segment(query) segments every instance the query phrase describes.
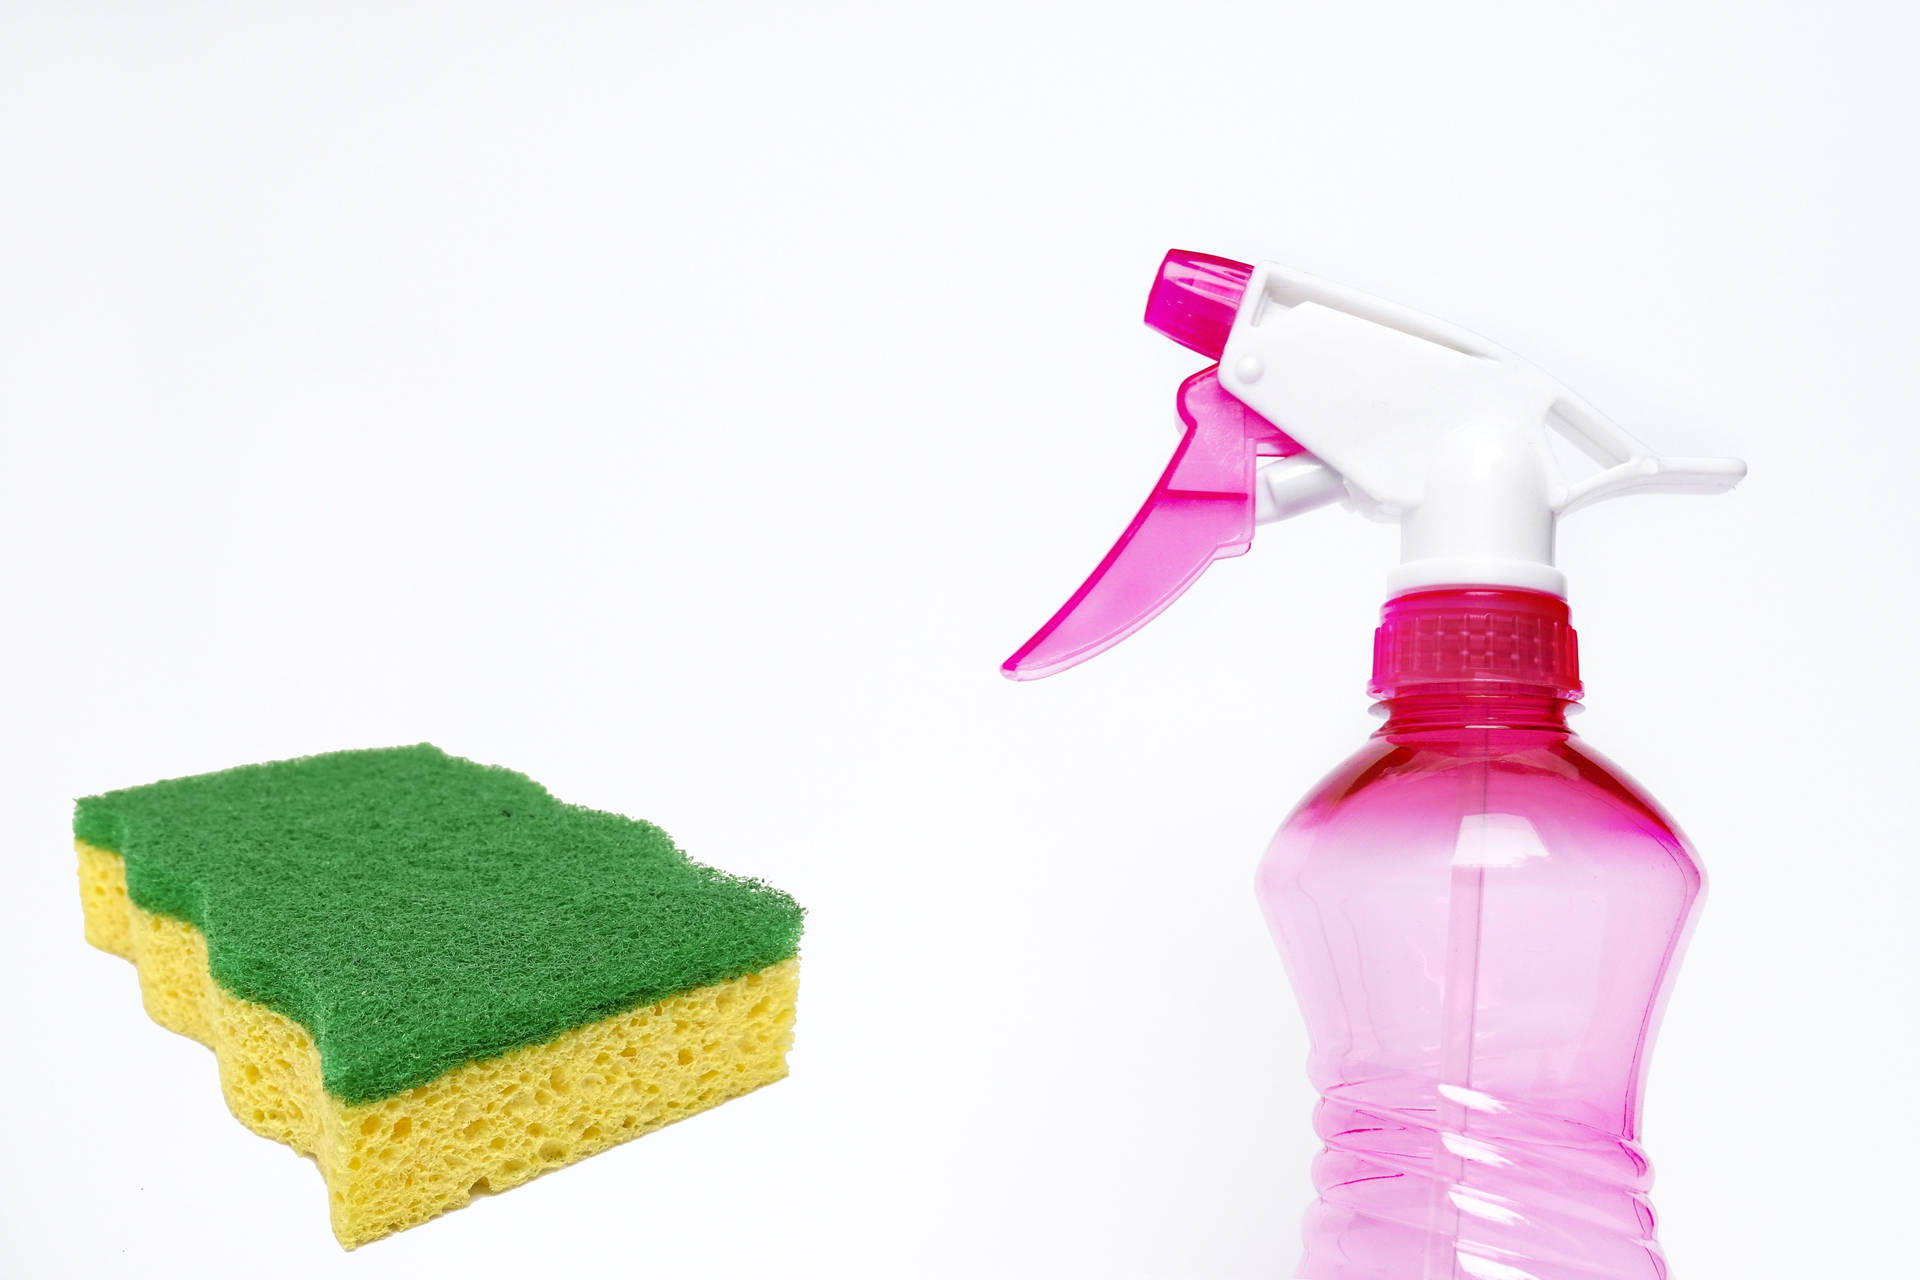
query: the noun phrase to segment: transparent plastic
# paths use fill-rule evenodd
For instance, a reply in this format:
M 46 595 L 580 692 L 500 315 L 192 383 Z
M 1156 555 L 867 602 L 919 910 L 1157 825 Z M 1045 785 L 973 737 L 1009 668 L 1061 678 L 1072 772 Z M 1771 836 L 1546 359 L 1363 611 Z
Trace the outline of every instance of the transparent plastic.
M 1292 457 L 1302 452 L 1297 443 L 1223 390 L 1214 365 L 1183 381 L 1176 402 L 1186 432 L 1170 463 L 1128 527 L 1091 574 L 1053 617 L 1001 666 L 1003 674 L 1014 680 L 1038 679 L 1075 665 L 1117 644 L 1157 616 L 1190 587 L 1213 561 L 1244 554 L 1251 544 L 1255 522 L 1255 476 L 1258 459 Z
M 1395 683 L 1393 670 L 1375 671 L 1388 720 L 1370 742 L 1318 786 L 1280 828 L 1258 871 L 1258 898 L 1288 967 L 1311 1037 L 1310 1078 L 1321 1096 L 1314 1123 L 1325 1148 L 1312 1169 L 1319 1197 L 1306 1218 L 1301 1280 L 1654 1280 L 1668 1275 L 1647 1197 L 1651 1170 L 1639 1144 L 1643 1081 L 1654 1033 L 1704 888 L 1688 843 L 1652 800 L 1569 731 L 1565 689 L 1516 682 Z
M 1217 362 L 1221 357 L 1254 268 L 1248 264 L 1218 256 L 1175 249 L 1168 252 L 1160 265 L 1143 317 L 1145 324 L 1184 346 Z

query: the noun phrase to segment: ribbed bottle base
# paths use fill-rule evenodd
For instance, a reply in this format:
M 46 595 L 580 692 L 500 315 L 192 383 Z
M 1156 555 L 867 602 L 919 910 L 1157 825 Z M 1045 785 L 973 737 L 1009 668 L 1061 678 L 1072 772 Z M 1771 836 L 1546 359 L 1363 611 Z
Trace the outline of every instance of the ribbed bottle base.
M 1537 1108 L 1427 1081 L 1395 1080 L 1339 1087 L 1324 1094 L 1314 1120 L 1326 1147 L 1313 1168 L 1320 1195 L 1305 1223 L 1306 1256 L 1296 1274 L 1302 1280 L 1666 1280 L 1667 1266 L 1655 1238 L 1648 1163 L 1635 1143 Z

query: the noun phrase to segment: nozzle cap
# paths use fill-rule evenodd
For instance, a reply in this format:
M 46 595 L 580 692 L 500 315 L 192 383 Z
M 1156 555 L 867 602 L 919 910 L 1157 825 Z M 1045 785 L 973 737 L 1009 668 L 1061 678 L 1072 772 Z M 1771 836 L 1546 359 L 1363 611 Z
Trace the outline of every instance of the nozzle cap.
M 1254 268 L 1249 265 L 1221 257 L 1178 249 L 1167 252 L 1151 291 L 1144 315 L 1145 323 L 1159 333 L 1212 360 L 1220 359 Z

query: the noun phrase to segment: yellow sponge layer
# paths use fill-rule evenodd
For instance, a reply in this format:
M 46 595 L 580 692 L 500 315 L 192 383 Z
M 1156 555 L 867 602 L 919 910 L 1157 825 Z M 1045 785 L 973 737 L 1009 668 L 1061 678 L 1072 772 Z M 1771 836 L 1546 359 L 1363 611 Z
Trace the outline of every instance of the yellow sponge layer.
M 127 898 L 123 859 L 109 851 L 77 841 L 86 938 L 92 945 L 136 962 L 144 1006 L 156 1022 L 214 1048 L 227 1105 L 248 1128 L 315 1157 L 329 1189 L 332 1227 L 348 1249 L 464 1205 L 477 1193 L 499 1191 L 782 1078 L 792 1035 L 798 980 L 797 958 L 577 1028 L 552 1041 L 453 1069 L 405 1093 L 364 1104 L 345 1104 L 322 1089 L 319 1056 L 305 1028 L 264 1005 L 236 998 L 220 988 L 209 975 L 205 937 L 186 922 L 145 912 Z

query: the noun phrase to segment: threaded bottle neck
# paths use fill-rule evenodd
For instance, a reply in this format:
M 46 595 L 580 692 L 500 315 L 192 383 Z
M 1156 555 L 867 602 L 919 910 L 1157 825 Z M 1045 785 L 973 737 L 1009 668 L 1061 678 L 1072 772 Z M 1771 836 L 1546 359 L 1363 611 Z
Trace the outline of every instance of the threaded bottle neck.
M 1380 701 L 1374 709 L 1386 719 L 1376 735 L 1396 739 L 1409 735 L 1439 734 L 1449 737 L 1468 732 L 1495 732 L 1518 731 L 1566 735 L 1572 732 L 1567 720 L 1568 710 L 1576 704 L 1559 697 L 1535 691 L 1491 692 L 1489 686 L 1472 692 L 1414 693 Z
M 1560 704 L 1581 697 L 1576 636 L 1566 601 L 1545 593 L 1512 588 L 1462 587 L 1416 591 L 1387 600 L 1376 636 L 1370 693 L 1390 703 L 1417 696 L 1424 702 L 1436 696 L 1545 698 Z

